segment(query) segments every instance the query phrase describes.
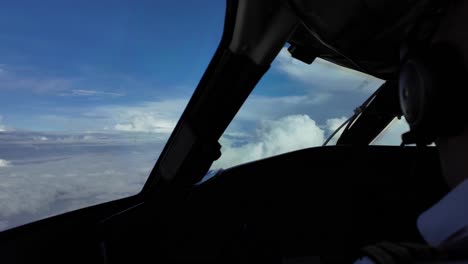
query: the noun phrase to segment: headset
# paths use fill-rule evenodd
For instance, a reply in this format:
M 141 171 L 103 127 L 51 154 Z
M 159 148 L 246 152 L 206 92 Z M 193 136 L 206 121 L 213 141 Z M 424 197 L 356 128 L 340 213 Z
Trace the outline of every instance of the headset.
M 436 44 L 422 45 L 402 48 L 401 65 L 399 75 L 399 99 L 402 112 L 410 127 L 410 131 L 402 136 L 403 144 L 429 145 L 439 138 L 459 135 L 468 123 L 468 75 L 463 55 L 455 46 L 448 43 L 438 43 Z

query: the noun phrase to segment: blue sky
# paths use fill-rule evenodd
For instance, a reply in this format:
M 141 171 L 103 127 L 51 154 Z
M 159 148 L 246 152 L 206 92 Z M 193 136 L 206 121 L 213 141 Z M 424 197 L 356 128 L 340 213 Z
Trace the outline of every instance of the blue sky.
M 223 1 L 137 1 L 66 1 L 6 1 L 0 11 L 0 25 L 4 25 L 0 31 L 0 62 L 1 66 L 0 87 L 3 95 L 0 99 L 1 111 L 5 123 L 17 129 L 40 130 L 54 130 L 59 128 L 35 121 L 38 114 L 67 116 L 79 113 L 79 108 L 96 106 L 107 104 L 130 105 L 143 101 L 152 101 L 166 98 L 181 97 L 188 98 L 192 92 L 216 48 L 222 33 L 224 14 Z
M 3 125 L 16 130 L 43 131 L 95 131 L 112 129 L 122 121 L 108 113 L 102 113 L 102 108 L 125 107 L 141 107 L 144 103 L 172 100 L 188 100 L 210 60 L 221 38 L 224 15 L 224 1 L 198 1 L 89 1 L 47 1 L 43 2 L 25 1 L 7 1 L 0 11 L 0 25 L 5 25 L 0 32 L 0 89 L 2 93 L 0 113 Z M 317 80 L 307 76 L 308 71 L 290 74 L 287 67 L 301 71 L 307 64 L 273 67 L 254 92 L 258 95 L 269 96 L 279 96 L 302 95 L 316 89 L 314 96 L 331 98 L 328 89 L 350 90 L 353 96 L 345 96 L 346 100 L 329 100 L 331 107 L 322 104 L 320 109 L 309 109 L 308 113 L 323 122 L 329 117 L 348 115 L 351 109 L 368 96 L 368 91 L 358 93 L 353 91 L 366 77 L 359 76 L 350 84 L 346 78 L 341 83 L 334 73 L 330 75 L 332 80 Z M 185 105 L 179 103 L 180 113 Z M 170 118 L 177 119 L 178 115 L 174 113 Z
M 215 51 L 222 35 L 225 2 L 212 0 L 186 1 L 16 1 L 4 1 L 0 13 L 0 230 L 79 208 L 135 194 L 140 190 L 165 143 Z M 383 81 L 318 59 L 310 66 L 291 58 L 284 47 L 264 77 L 239 112 L 221 139 L 222 156 L 211 168 L 223 168 L 302 148 L 320 146 L 328 135 L 342 123 Z M 380 139 L 379 143 L 398 144 L 400 133 L 408 127 L 399 122 L 390 133 Z

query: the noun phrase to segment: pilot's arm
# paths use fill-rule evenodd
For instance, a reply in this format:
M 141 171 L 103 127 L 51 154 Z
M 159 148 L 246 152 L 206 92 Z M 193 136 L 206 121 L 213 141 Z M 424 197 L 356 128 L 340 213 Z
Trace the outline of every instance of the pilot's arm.
M 413 250 L 410 245 L 403 243 L 385 243 L 368 246 L 375 249 L 374 251 L 370 250 L 369 256 L 365 255 L 355 261 L 355 264 L 371 264 L 404 263 L 398 259 L 410 257 L 411 262 L 428 261 L 425 263 L 468 263 L 468 179 L 466 179 L 431 208 L 419 216 L 417 223 L 418 230 L 428 245 L 421 245 L 421 249 Z M 396 253 L 398 247 L 403 249 Z

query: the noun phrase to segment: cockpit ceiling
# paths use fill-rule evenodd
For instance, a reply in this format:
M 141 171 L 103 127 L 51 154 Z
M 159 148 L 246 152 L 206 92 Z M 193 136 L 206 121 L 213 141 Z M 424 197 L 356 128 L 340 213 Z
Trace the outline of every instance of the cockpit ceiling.
M 450 1 L 430 0 L 340 0 L 288 0 L 289 4 L 300 18 L 302 23 L 293 35 L 289 41 L 297 58 L 310 63 L 312 57 L 319 57 L 347 67 L 366 72 L 383 79 L 395 79 L 398 70 L 400 49 L 401 45 L 410 38 L 425 42 L 438 23 L 439 18 L 443 12 L 443 4 Z

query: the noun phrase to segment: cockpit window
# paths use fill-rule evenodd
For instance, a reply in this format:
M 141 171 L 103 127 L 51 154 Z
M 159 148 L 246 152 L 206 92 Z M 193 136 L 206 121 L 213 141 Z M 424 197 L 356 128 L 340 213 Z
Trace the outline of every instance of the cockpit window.
M 222 157 L 213 164 L 212 169 L 225 168 L 252 161 L 300 149 L 322 145 L 328 136 L 353 114 L 353 110 L 360 105 L 384 82 L 380 79 L 352 70 L 337 65 L 321 59 L 316 59 L 310 66 L 292 58 L 288 53 L 287 48 L 283 48 L 270 69 L 257 86 L 226 131 L 220 140 Z M 329 143 L 334 144 L 339 136 L 339 132 Z
M 107 1 L 3 1 L 0 10 L 0 162 L 0 230 L 6 229 L 57 214 L 135 194 L 140 191 L 171 132 L 221 40 L 225 10 L 224 1 Z
M 410 129 L 408 124 L 404 117 L 399 118 L 401 119 L 396 118 L 377 136 L 371 144 L 372 145 L 401 145 L 402 141 L 402 134 L 408 132 Z

